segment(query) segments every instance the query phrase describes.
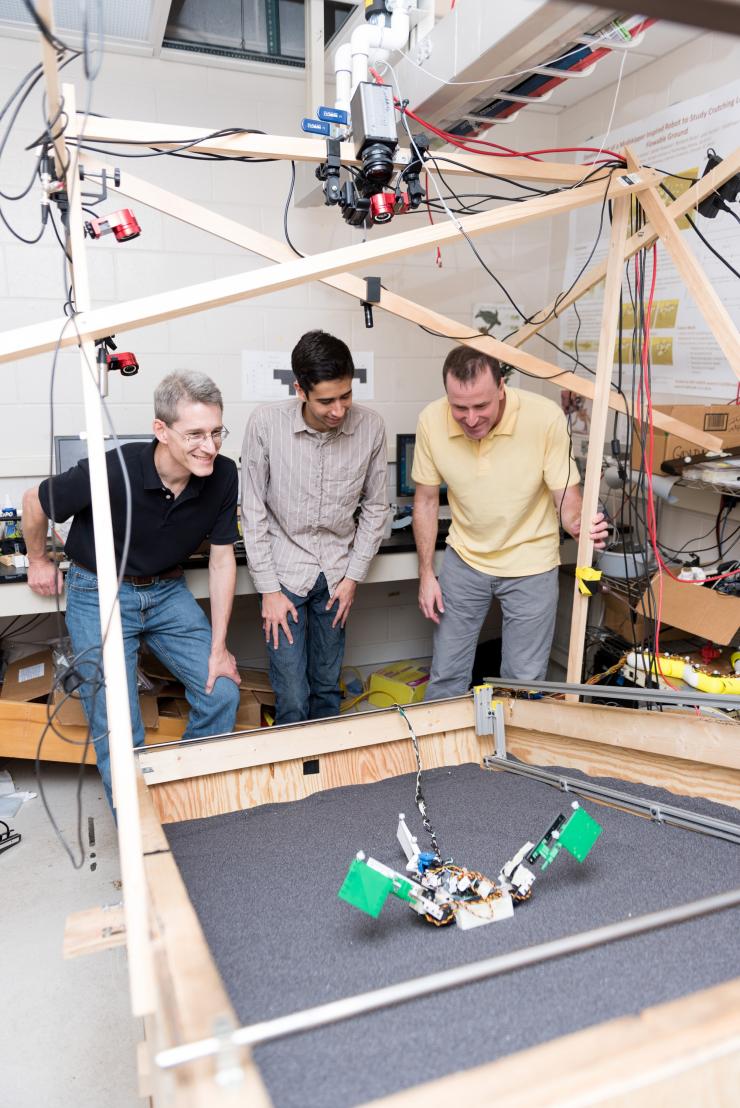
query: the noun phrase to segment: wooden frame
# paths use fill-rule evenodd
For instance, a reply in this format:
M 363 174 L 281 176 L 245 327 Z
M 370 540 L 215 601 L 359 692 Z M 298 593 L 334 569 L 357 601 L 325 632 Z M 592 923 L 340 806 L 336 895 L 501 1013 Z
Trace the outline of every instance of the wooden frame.
M 236 1090 L 219 1086 L 215 1058 L 168 1072 L 158 1070 L 153 1057 L 157 1050 L 213 1035 L 216 1028 L 235 1028 L 237 1022 L 162 830 L 169 823 L 300 798 L 325 788 L 369 782 L 414 771 L 414 756 L 405 725 L 395 711 L 386 711 L 146 750 L 138 755 L 139 798 L 151 919 L 155 921 L 152 943 L 156 1008 L 147 1021 L 148 1088 L 156 1107 L 266 1105 L 270 1102 L 248 1050 L 239 1055 L 245 1082 Z M 662 1092 L 668 1100 L 674 1088 L 702 1089 L 702 1105 L 729 1105 L 740 1078 L 740 979 L 564 1037 L 476 1069 L 376 1102 L 406 1108 L 447 1104 L 451 1092 L 471 1103 L 505 1102 L 513 1104 L 595 1103 L 630 1095 L 630 1104 L 654 1104 Z M 644 734 L 644 716 L 627 709 L 549 701 L 508 701 L 504 701 L 508 749 L 515 756 L 544 765 L 564 764 L 591 773 L 662 786 L 685 795 L 701 795 L 740 809 L 740 751 L 736 724 L 671 713 L 657 714 L 649 734 Z M 418 737 L 425 767 L 478 762 L 494 749 L 492 737 L 475 735 L 471 697 L 407 707 Z M 104 941 L 95 911 L 77 920 L 68 940 L 76 955 L 87 942 L 95 950 Z M 319 774 L 304 776 L 303 761 L 319 759 Z
M 115 618 L 106 639 L 105 669 L 111 701 L 111 754 L 118 811 L 133 1010 L 146 1016 L 152 1043 L 187 1041 L 234 1019 L 169 853 L 153 801 L 161 813 L 177 816 L 197 802 L 209 813 L 223 806 L 267 800 L 280 787 L 287 798 L 308 787 L 300 769 L 303 757 L 329 743 L 321 758 L 336 784 L 409 769 L 408 743 L 390 729 L 380 742 L 355 741 L 364 725 L 346 721 L 286 730 L 255 738 L 224 739 L 222 745 L 182 745 L 174 755 L 179 769 L 194 759 L 204 768 L 187 779 L 171 770 L 169 779 L 154 783 L 165 756 L 173 751 L 142 754 L 137 790 L 128 734 L 121 634 Z M 422 228 L 301 260 L 281 260 L 276 266 L 94 311 L 90 310 L 78 180 L 72 166 L 69 239 L 78 309 L 74 329 L 55 319 L 0 335 L 0 361 L 80 344 L 89 439 L 99 463 L 102 458 L 102 427 L 91 368 L 93 339 L 314 280 L 329 280 L 357 295 L 343 271 L 469 235 L 515 225 L 602 200 L 605 178 L 584 183 L 580 166 L 469 155 L 457 157 L 462 175 L 499 169 L 521 179 L 548 180 L 573 187 L 449 223 Z M 679 261 L 707 321 L 740 379 L 740 342 L 700 269 L 686 255 L 674 223 L 680 213 L 680 201 L 663 210 L 655 194 L 661 175 L 641 168 L 606 184 L 620 210 L 633 193 L 651 218 L 651 234 L 659 236 Z M 624 749 L 601 744 L 627 777 L 637 764 L 646 781 L 660 769 L 661 784 L 669 784 L 688 763 L 706 796 L 724 791 L 738 804 L 738 768 L 726 750 L 726 735 L 710 740 L 699 773 L 696 759 L 664 735 L 669 751 L 652 749 L 662 725 L 651 720 L 650 739 L 636 739 L 624 759 Z M 484 745 L 472 732 L 469 700 L 417 709 L 427 765 L 479 757 Z M 601 352 L 601 383 L 591 384 L 516 349 L 541 327 L 554 307 L 519 332 L 513 345 L 482 338 L 472 333 L 463 341 L 594 397 L 602 414 L 611 400 L 604 382 L 610 349 Z M 325 146 L 313 139 L 238 136 L 200 141 L 192 148 L 236 156 L 248 155 L 323 161 Z M 88 140 L 148 142 L 163 147 L 200 138 L 192 129 L 82 117 L 82 132 Z M 157 1079 L 159 1102 L 222 1104 L 221 1094 L 206 1063 L 191 1066 L 187 1074 Z M 607 292 L 602 341 L 610 335 L 615 270 L 629 252 L 646 243 L 626 243 L 620 219 L 606 270 Z M 448 334 L 451 321 L 384 293 L 382 307 Z M 42 41 L 50 118 L 57 118 L 60 101 L 54 51 Z M 77 136 L 73 88 L 63 87 L 67 113 L 64 134 L 54 134 L 57 159 L 67 165 L 66 138 Z M 113 595 L 112 543 L 99 555 L 101 594 Z M 580 705 L 547 706 L 539 732 L 560 721 L 563 711 L 595 712 Z M 578 745 L 592 741 L 585 736 L 557 744 L 558 759 L 578 764 Z M 266 1104 L 259 1076 L 247 1060 L 249 1104 Z M 673 422 L 673 428 L 705 448 L 718 449 L 719 440 Z M 508 707 L 518 745 L 527 749 L 527 735 L 516 737 L 524 712 L 517 703 Z M 726 162 L 713 173 L 706 190 L 717 187 L 735 171 Z M 585 275 L 571 293 L 568 304 L 602 278 Z M 109 504 L 96 513 L 96 538 L 99 530 L 109 532 Z M 40 17 L 51 27 L 51 0 L 39 0 Z M 547 758 L 546 736 L 534 742 L 535 756 Z M 224 770 L 215 768 L 226 753 L 236 760 Z M 729 1048 L 722 1056 L 737 1066 L 737 1049 Z M 587 477 L 593 487 L 595 457 L 590 457 Z M 341 157 L 354 163 L 354 151 L 345 145 Z M 665 1044 L 673 1065 L 679 1065 L 672 1043 Z M 720 725 L 694 721 L 705 730 Z

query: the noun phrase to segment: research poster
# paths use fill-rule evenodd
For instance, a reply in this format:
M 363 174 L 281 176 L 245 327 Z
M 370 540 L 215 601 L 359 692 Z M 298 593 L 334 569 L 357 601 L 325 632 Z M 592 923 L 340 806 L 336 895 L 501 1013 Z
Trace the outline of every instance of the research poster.
M 657 403 L 728 402 L 736 398 L 738 381 L 660 241 L 657 248 L 657 277 L 651 317 L 650 348 L 653 398 Z M 629 126 L 614 130 L 608 137 L 608 149 L 618 151 L 628 143 L 642 163 L 673 174 L 663 182 L 675 197 L 692 185 L 686 178 L 702 176 L 710 148 L 722 158 L 740 145 L 740 80 L 708 94 L 680 103 Z M 603 284 L 577 302 L 578 316 L 572 308 L 560 320 L 560 345 L 595 369 L 603 298 Z M 701 241 L 684 218 L 677 222 L 681 232 L 736 325 L 740 326 L 740 281 Z M 600 204 L 570 215 L 569 248 L 563 285 L 567 289 L 576 278 L 591 251 L 599 225 Z M 711 220 L 694 211 L 691 218 L 712 246 L 739 270 L 740 222 L 722 210 Z M 632 381 L 634 312 L 626 275 L 623 284 L 622 337 L 623 386 L 628 392 Z M 590 265 L 606 258 L 609 238 L 608 213 L 605 217 L 601 239 Z M 648 252 L 647 283 L 652 279 L 652 251 Z M 614 351 L 615 381 L 618 373 L 619 338 Z M 572 369 L 574 364 L 561 355 L 557 364 Z M 628 268 L 634 293 L 634 263 Z M 740 202 L 730 206 L 740 219 Z M 601 145 L 602 138 L 590 139 L 588 145 Z

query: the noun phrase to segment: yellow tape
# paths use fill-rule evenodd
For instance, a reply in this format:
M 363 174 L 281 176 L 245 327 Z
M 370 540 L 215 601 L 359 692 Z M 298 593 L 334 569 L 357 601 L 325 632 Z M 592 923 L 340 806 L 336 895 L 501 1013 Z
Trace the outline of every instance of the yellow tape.
M 579 590 L 582 595 L 589 596 L 593 595 L 586 583 L 588 581 L 597 581 L 601 579 L 602 575 L 602 571 L 589 566 L 576 567 L 575 574 Z

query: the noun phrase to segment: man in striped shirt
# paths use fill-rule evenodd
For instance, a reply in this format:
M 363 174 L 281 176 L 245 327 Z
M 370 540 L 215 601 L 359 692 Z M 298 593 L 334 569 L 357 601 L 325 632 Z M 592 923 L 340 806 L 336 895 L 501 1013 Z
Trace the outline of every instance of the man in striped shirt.
M 312 330 L 301 338 L 290 355 L 297 398 L 256 409 L 248 422 L 242 454 L 242 523 L 249 570 L 262 599 L 261 615 L 269 654 L 270 677 L 276 696 L 276 724 L 338 715 L 340 700 L 339 680 L 344 650 L 345 626 L 359 582 L 364 580 L 382 537 L 388 511 L 386 441 L 383 421 L 374 411 L 352 404 L 353 361 L 346 343 L 325 332 Z

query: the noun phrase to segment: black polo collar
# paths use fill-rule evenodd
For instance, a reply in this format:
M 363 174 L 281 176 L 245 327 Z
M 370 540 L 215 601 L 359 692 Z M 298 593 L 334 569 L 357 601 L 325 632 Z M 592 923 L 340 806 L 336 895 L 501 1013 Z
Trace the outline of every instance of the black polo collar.
M 140 458 L 143 480 L 143 486 L 146 490 L 161 491 L 164 487 L 162 480 L 156 468 L 154 457 L 158 441 L 155 437 L 141 453 Z M 179 504 L 184 500 L 199 496 L 206 478 L 191 474 L 188 483 L 183 491 L 177 499 Z

